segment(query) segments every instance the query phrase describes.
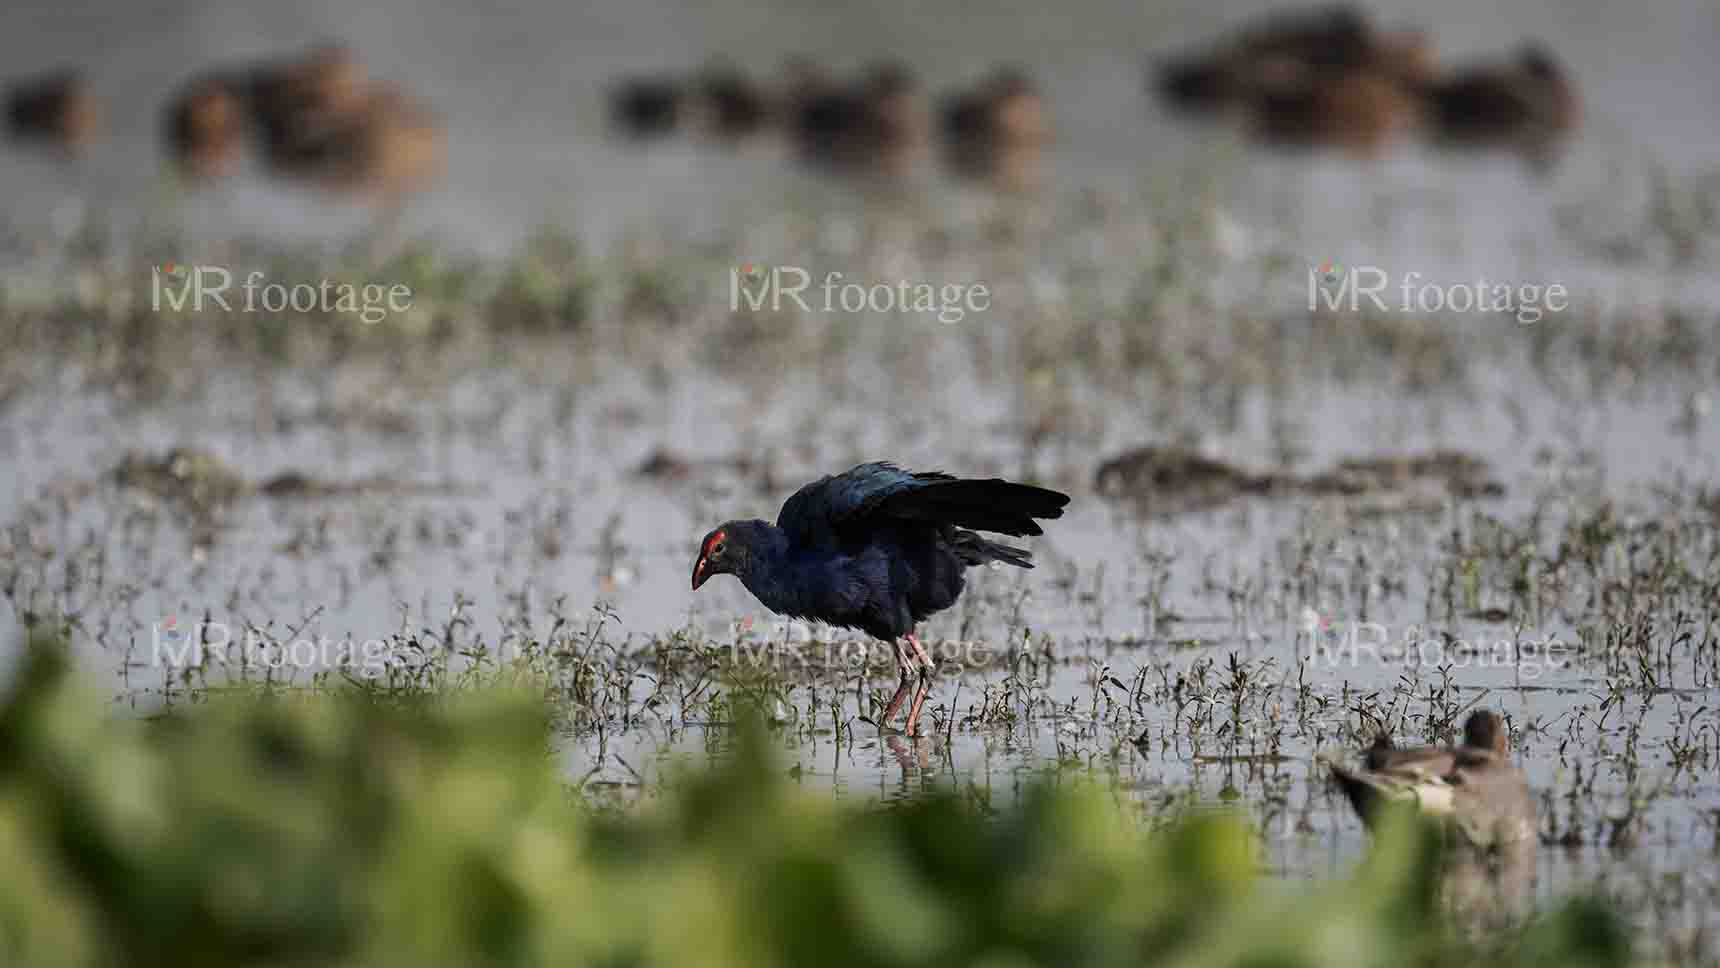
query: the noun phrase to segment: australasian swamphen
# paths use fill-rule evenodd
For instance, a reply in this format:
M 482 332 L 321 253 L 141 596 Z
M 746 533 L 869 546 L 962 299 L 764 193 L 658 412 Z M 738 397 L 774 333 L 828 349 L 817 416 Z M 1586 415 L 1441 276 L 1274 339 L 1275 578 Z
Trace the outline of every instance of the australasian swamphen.
M 874 462 L 807 484 L 785 502 L 774 525 L 762 520 L 730 520 L 708 533 L 702 540 L 690 583 L 695 591 L 714 574 L 734 574 L 763 605 L 775 613 L 855 629 L 892 643 L 900 676 L 900 685 L 879 722 L 886 727 L 919 679 L 905 725 L 907 734 L 916 734 L 921 709 L 930 687 L 933 662 L 913 632 L 919 622 L 953 604 L 964 590 L 964 569 L 994 561 L 1031 569 L 1029 551 L 985 539 L 977 530 L 1016 536 L 1043 534 L 1035 519 L 1059 518 L 1070 498 L 1061 492 L 997 479 L 959 479 L 941 472 L 913 473 L 886 462 Z

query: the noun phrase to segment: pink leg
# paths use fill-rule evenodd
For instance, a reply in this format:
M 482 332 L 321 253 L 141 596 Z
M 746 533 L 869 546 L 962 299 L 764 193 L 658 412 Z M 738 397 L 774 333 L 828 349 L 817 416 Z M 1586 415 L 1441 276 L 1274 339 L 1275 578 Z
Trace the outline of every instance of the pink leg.
M 912 737 L 918 735 L 918 723 L 921 711 L 930 689 L 932 676 L 935 665 L 927 652 L 915 636 L 911 632 L 906 638 L 912 650 L 913 656 L 918 666 L 918 684 L 905 726 L 905 732 Z M 907 685 L 905 678 L 902 687 Z
M 912 656 L 906 653 L 901 643 L 897 641 L 892 643 L 899 672 L 900 680 L 898 689 L 888 704 L 879 722 L 880 727 L 887 727 L 906 699 L 912 684 L 912 671 L 914 664 Z
M 910 632 L 906 637 L 908 643 L 916 660 L 921 668 L 927 672 L 932 671 L 935 667 L 934 661 L 914 634 Z
M 928 695 L 931 684 L 931 671 L 923 668 L 919 674 L 920 678 L 905 726 L 905 732 L 910 736 L 918 736 L 918 723 L 921 710 Z

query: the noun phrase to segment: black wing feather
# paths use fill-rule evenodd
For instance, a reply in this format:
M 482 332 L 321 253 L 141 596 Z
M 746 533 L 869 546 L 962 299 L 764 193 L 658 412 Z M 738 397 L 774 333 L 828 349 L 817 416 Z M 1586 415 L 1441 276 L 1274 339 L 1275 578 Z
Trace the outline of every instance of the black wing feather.
M 784 504 L 777 522 L 798 545 L 825 546 L 863 542 L 876 529 L 901 522 L 924 522 L 935 529 L 948 526 L 1013 535 L 1038 535 L 1043 533 L 1034 518 L 1059 518 L 1069 496 L 1051 490 L 995 479 L 959 479 L 941 472 L 912 473 L 886 462 L 863 463 L 840 475 L 827 477 L 803 487 Z

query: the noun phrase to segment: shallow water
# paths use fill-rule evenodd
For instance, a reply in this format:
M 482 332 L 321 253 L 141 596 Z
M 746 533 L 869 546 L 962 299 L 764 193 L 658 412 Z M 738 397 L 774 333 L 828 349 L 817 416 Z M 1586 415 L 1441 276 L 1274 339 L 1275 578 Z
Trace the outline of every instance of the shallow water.
M 964 602 L 922 630 L 945 666 L 931 697 L 931 736 L 916 742 L 876 735 L 859 696 L 888 693 L 887 655 L 874 647 L 870 674 L 861 671 L 849 636 L 774 624 L 736 583 L 720 579 L 693 596 L 686 589 L 693 538 L 724 517 L 770 514 L 792 484 L 871 453 L 976 473 L 1016 473 L 1006 444 L 953 423 L 910 430 L 831 416 L 820 445 L 797 448 L 795 420 L 765 418 L 738 435 L 707 418 L 744 407 L 715 382 L 680 380 L 666 397 L 639 398 L 627 381 L 588 388 L 572 424 L 556 429 L 533 394 L 480 377 L 447 395 L 478 412 L 497 396 L 511 397 L 501 418 L 401 442 L 358 431 L 256 432 L 253 409 L 297 413 L 290 393 L 142 416 L 28 400 L 9 415 L 14 513 L 38 544 L 77 552 L 21 570 L 36 610 L 76 612 L 91 662 L 116 671 L 126 706 L 158 706 L 167 619 L 189 625 L 206 612 L 235 629 L 254 624 L 274 639 L 359 640 L 422 630 L 434 639 L 459 603 L 473 636 L 494 643 L 523 626 L 546 635 L 560 595 L 572 630 L 588 627 L 597 601 L 615 609 L 606 637 L 624 652 L 689 626 L 783 673 L 788 688 L 774 704 L 800 782 L 839 794 L 894 798 L 942 784 L 1004 798 L 1046 770 L 1096 771 L 1142 802 L 1238 801 L 1258 814 L 1274 861 L 1293 876 L 1330 870 L 1359 851 L 1364 837 L 1342 801 L 1326 791 L 1315 753 L 1344 755 L 1356 697 L 1383 694 L 1411 717 L 1477 703 L 1500 709 L 1522 730 L 1517 751 L 1537 788 L 1556 798 L 1596 772 L 1583 801 L 1583 838 L 1599 838 L 1643 796 L 1637 849 L 1618 856 L 1598 842 L 1541 852 L 1541 892 L 1557 892 L 1605 875 L 1617 890 L 1684 867 L 1678 845 L 1713 842 L 1713 768 L 1672 769 L 1667 740 L 1695 731 L 1697 745 L 1712 747 L 1720 691 L 1699 660 L 1681 658 L 1662 688 L 1617 687 L 1595 655 L 1519 649 L 1540 639 L 1574 646 L 1595 630 L 1553 616 L 1541 627 L 1430 615 L 1437 547 L 1474 512 L 1519 520 L 1543 488 L 1646 505 L 1645 486 L 1675 473 L 1715 481 L 1715 434 L 1693 441 L 1674 430 L 1673 405 L 1617 401 L 1561 429 L 1562 414 L 1542 413 L 1511 433 L 1489 406 L 1458 401 L 1435 420 L 1418 404 L 1334 392 L 1304 417 L 1321 431 L 1311 459 L 1461 445 L 1490 459 L 1507 496 L 1416 514 L 1357 520 L 1337 502 L 1303 498 L 1246 501 L 1212 511 L 1149 519 L 1091 492 L 1086 451 L 1039 461 L 1034 476 L 1074 492 L 1072 512 L 1032 543 L 1041 566 L 1033 572 L 977 572 Z M 467 486 L 461 495 L 311 500 L 253 498 L 235 507 L 219 539 L 200 550 L 171 510 L 111 483 L 58 511 L 60 484 L 99 476 L 117 452 L 158 451 L 190 441 L 216 450 L 254 479 L 304 466 L 337 481 L 378 475 Z M 635 800 L 684 765 L 723 751 L 727 731 L 708 709 L 667 703 L 563 740 L 567 771 L 596 796 Z M 695 456 L 732 454 L 749 446 L 786 454 L 770 491 L 718 469 L 678 482 L 640 482 L 632 473 L 658 445 Z M 1234 589 L 1286 582 L 1300 542 L 1332 542 L 1312 607 L 1280 592 L 1237 604 Z M 1131 690 L 1195 672 L 1205 662 L 1209 681 L 1186 703 L 1129 699 Z M 1223 687 L 1232 655 L 1258 671 L 1239 712 Z M 1224 449 L 1244 460 L 1269 450 L 1259 431 L 1240 430 Z M 65 564 L 100 557 L 99 580 L 72 583 Z M 634 667 L 630 707 L 656 688 L 648 664 Z M 629 399 L 651 411 L 639 426 L 608 426 Z M 1151 438 L 1151 429 L 1124 422 L 1107 430 L 1119 442 Z M 1434 643 L 1440 630 L 1477 645 L 1479 653 Z M 1535 453 L 1592 453 L 1585 467 Z M 1352 593 L 1357 580 L 1377 589 L 1365 606 Z

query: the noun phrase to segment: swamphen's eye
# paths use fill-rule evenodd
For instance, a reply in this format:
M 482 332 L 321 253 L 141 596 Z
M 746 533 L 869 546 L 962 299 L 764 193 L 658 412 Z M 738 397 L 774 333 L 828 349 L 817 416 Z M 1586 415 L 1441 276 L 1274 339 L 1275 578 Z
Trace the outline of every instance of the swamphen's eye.
M 714 557 L 721 556 L 726 546 L 724 542 L 718 542 L 712 547 L 710 555 Z

